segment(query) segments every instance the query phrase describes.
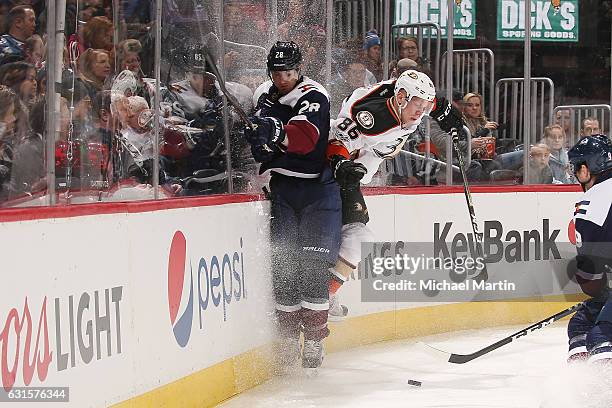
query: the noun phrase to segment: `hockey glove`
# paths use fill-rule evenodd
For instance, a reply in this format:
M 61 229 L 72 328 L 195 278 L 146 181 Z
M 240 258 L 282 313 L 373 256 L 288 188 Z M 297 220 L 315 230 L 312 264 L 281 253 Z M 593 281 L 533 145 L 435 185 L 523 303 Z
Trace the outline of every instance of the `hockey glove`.
M 347 159 L 339 155 L 336 155 L 331 158 L 330 164 L 336 181 L 342 188 L 358 188 L 360 180 L 364 177 L 367 172 L 367 168 L 362 164 Z
M 286 139 L 286 134 L 282 123 L 279 119 L 272 117 L 252 117 L 251 121 L 256 125 L 254 129 L 248 127 L 245 131 L 245 136 L 248 142 L 253 146 L 268 145 L 272 150 L 276 146 L 282 149 L 282 142 Z
M 435 120 L 436 120 L 442 130 L 448 133 L 450 132 L 452 128 L 459 130 L 465 125 L 461 112 L 443 97 L 436 97 L 435 109 L 431 111 L 430 116 Z
M 266 145 L 252 145 L 251 148 L 252 155 L 256 162 L 262 163 L 269 162 L 284 153 L 277 145 L 270 145 L 264 144 Z
M 272 93 L 272 88 L 270 93 L 263 93 L 259 98 L 256 105 L 255 112 L 261 110 L 261 115 L 266 115 L 278 99 L 278 93 Z
M 359 186 L 348 189 L 342 188 L 340 189 L 342 204 L 342 221 L 343 225 L 358 222 L 365 224 L 369 221 L 369 217 L 367 207 Z

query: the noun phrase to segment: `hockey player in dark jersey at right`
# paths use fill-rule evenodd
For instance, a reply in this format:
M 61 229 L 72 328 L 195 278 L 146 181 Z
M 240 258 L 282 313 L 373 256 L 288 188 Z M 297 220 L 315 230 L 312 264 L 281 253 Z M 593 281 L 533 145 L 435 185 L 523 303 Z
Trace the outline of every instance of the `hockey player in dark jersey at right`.
M 330 320 L 340 320 L 347 312 L 347 308 L 339 303 L 337 293 L 342 284 L 356 267 L 360 259 L 361 242 L 368 240 L 371 234 L 366 224 L 369 220 L 366 204 L 360 189 L 360 183 L 368 184 L 384 159 L 391 159 L 400 151 L 410 135 L 415 131 L 425 115 L 429 114 L 439 124 L 441 129 L 449 133 L 452 128 L 461 129 L 464 125 L 461 113 L 444 98 L 436 98 L 434 85 L 429 77 L 424 73 L 413 70 L 406 70 L 395 80 L 384 81 L 367 88 L 358 88 L 344 102 L 338 117 L 333 124 L 327 154 L 334 176 L 341 188 L 343 225 L 342 230 L 342 241 L 337 263 L 330 271 L 332 275 L 330 282 Z
M 256 115 L 252 120 L 257 127 L 245 133 L 255 160 L 261 163 L 260 173 L 270 172 L 272 264 L 273 285 L 276 304 L 276 314 L 281 343 L 276 355 L 281 366 L 290 366 L 298 358 L 300 330 L 305 334 L 301 365 L 306 368 L 318 368 L 323 360 L 323 339 L 330 333 L 327 327 L 328 309 L 328 269 L 336 262 L 340 240 L 341 216 L 339 187 L 334 180 L 325 157 L 330 125 L 329 98 L 326 90 L 320 84 L 300 74 L 301 52 L 294 42 L 277 42 L 271 49 L 267 59 L 267 66 L 271 79 L 258 87 L 255 93 Z
M 582 308 L 573 316 L 568 325 L 569 347 L 568 361 L 585 360 L 612 363 L 612 298 L 607 273 L 612 273 L 612 142 L 604 135 L 585 136 L 567 153 L 575 176 L 582 186 L 585 193 L 576 204 L 574 215 L 577 253 L 576 262 L 577 269 L 575 276 L 584 293 L 591 297 L 586 303 L 586 307 Z

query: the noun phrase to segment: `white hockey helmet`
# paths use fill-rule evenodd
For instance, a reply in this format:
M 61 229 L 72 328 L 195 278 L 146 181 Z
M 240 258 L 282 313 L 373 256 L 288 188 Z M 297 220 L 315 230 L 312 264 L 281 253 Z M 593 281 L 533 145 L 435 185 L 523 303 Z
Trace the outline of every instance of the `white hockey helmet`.
M 394 94 L 397 95 L 403 88 L 407 94 L 406 100 L 409 101 L 415 96 L 431 102 L 433 102 L 435 98 L 435 88 L 432 81 L 425 73 L 413 70 L 407 70 L 400 75 L 396 81 L 394 90 Z

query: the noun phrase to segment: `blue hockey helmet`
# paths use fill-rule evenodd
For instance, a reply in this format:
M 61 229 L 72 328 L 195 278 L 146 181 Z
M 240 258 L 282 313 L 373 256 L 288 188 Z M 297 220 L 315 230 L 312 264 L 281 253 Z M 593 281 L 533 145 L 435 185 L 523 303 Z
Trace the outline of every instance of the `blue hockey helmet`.
M 586 165 L 591 173 L 595 175 L 612 168 L 612 142 L 604 135 L 592 135 L 581 138 L 568 152 L 569 161 L 572 167 L 572 172 L 574 173 L 579 170 L 581 165 Z
M 292 41 L 286 42 L 278 41 L 271 49 L 267 58 L 267 67 L 268 71 L 287 71 L 299 68 L 302 58 L 301 52 L 298 45 Z

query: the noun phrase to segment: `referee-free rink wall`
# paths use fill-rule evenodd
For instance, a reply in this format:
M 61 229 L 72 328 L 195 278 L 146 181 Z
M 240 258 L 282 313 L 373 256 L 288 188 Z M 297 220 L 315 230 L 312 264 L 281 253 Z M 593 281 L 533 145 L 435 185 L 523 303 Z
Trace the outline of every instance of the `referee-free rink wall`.
M 270 353 L 273 337 L 269 226 L 269 203 L 257 195 L 232 195 L 196 198 L 25 209 L 7 209 L 0 212 L 0 238 L 3 245 L 3 275 L 0 302 L 0 372 L 4 392 L 27 387 L 69 387 L 69 403 L 62 406 L 173 407 L 212 406 L 270 378 Z M 330 323 L 332 334 L 326 341 L 328 352 L 376 342 L 466 329 L 537 321 L 571 304 L 576 297 L 553 292 L 545 300 L 441 303 L 362 302 L 360 282 L 353 278 L 342 287 L 342 301 L 350 307 L 350 318 L 341 323 Z M 408 188 L 365 189 L 375 241 L 431 242 L 434 224 L 452 222 L 452 232 L 471 233 L 471 224 L 461 188 Z M 474 204 L 479 222 L 495 220 L 506 230 L 540 230 L 545 219 L 550 229 L 559 230 L 555 241 L 569 242 L 574 204 L 580 194 L 576 186 L 473 187 Z

